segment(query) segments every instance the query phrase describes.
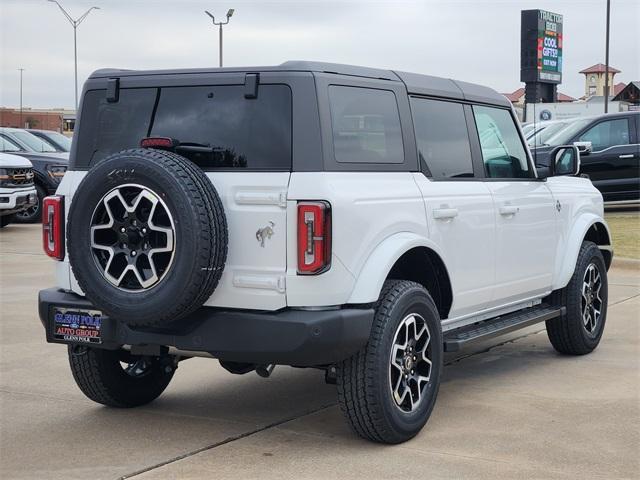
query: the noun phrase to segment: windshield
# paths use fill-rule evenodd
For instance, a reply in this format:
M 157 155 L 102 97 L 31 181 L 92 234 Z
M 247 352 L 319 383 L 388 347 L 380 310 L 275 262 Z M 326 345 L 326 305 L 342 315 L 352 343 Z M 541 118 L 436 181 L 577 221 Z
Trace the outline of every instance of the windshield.
M 587 125 L 592 122 L 592 118 L 586 118 L 570 122 L 566 127 L 547 139 L 544 145 L 553 146 L 564 145 L 568 143 L 579 131 Z
M 60 146 L 64 151 L 69 152 L 71 148 L 71 143 L 72 143 L 70 138 L 60 133 L 52 131 L 48 131 L 43 133 L 45 137 L 50 139 Z
M 559 122 L 547 126 L 528 139 L 529 146 L 535 146 L 546 145 L 547 140 L 565 128 L 570 122 Z
M 34 152 L 49 152 L 54 153 L 57 151 L 50 144 L 43 140 L 28 132 L 24 131 L 13 131 L 12 134 L 13 136 L 23 143 Z
M 530 123 L 522 126 L 522 130 L 523 134 L 525 137 L 526 138 L 533 133 L 535 125 L 531 123 Z
M 0 151 L 3 152 L 20 152 L 24 150 L 21 148 L 16 144 L 4 136 L 0 134 Z

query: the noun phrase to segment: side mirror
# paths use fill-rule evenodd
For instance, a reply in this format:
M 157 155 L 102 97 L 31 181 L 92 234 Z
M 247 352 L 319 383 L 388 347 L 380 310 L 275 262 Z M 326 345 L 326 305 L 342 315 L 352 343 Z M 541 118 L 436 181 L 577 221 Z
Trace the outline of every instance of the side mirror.
M 580 151 L 578 146 L 574 145 L 565 145 L 556 147 L 550 152 L 550 160 L 549 170 L 550 176 L 557 176 L 578 175 L 580 168 Z
M 587 155 L 592 152 L 592 142 L 590 141 L 577 141 L 572 144 L 577 147 L 579 151 L 582 155 Z

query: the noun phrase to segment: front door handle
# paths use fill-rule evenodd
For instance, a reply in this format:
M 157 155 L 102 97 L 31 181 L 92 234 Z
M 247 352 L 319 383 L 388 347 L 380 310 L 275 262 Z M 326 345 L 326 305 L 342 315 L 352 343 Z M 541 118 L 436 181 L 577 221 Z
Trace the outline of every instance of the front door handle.
M 518 213 L 519 209 L 518 207 L 510 205 L 504 205 L 506 206 L 501 206 L 499 209 L 499 213 L 504 216 L 512 216 Z
M 433 210 L 433 217 L 436 219 L 451 219 L 455 218 L 458 214 L 458 209 L 454 208 L 439 208 Z
M 618 158 L 622 159 L 626 159 L 633 158 L 634 156 L 634 154 L 623 154 L 618 156 L 620 157 Z

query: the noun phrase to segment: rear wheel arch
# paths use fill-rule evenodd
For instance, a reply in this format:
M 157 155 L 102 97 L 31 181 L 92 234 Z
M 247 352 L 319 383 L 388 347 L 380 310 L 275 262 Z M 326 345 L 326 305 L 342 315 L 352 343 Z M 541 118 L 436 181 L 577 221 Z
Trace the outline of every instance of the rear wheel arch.
M 387 279 L 402 280 L 407 280 L 415 282 L 425 287 L 432 297 L 435 303 L 441 318 L 447 318 L 449 312 L 452 304 L 453 297 L 450 279 L 444 263 L 438 254 L 434 251 L 426 247 L 414 247 L 403 254 L 395 263 L 387 276 Z
M 437 306 L 441 318 L 447 318 L 453 299 L 453 289 L 448 271 L 437 246 L 424 237 L 411 232 L 401 232 L 388 237 L 377 246 L 370 255 L 358 274 L 355 286 L 347 303 L 352 304 L 360 304 L 376 302 L 382 290 L 384 282 L 389 279 L 413 281 L 425 287 L 429 292 Z

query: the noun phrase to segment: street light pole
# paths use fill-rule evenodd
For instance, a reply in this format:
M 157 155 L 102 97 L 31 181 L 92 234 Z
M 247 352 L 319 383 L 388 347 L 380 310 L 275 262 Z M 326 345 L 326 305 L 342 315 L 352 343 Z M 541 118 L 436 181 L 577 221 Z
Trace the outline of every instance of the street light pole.
M 604 114 L 608 113 L 608 107 L 609 85 L 609 49 L 610 27 L 610 0 L 607 0 L 606 7 L 606 24 L 605 61 L 605 71 L 604 104 Z
M 76 112 L 78 107 L 78 84 L 77 61 L 77 28 L 82 22 L 89 14 L 93 9 L 97 10 L 101 8 L 94 6 L 90 8 L 82 15 L 76 19 L 73 19 L 69 14 L 60 4 L 57 0 L 48 0 L 48 1 L 56 4 L 73 27 L 74 37 L 74 69 L 75 101 L 75 106 Z
M 19 109 L 20 113 L 19 117 L 20 119 L 20 127 L 18 128 L 24 128 L 23 119 L 23 74 L 24 68 L 19 68 L 20 74 L 20 105 Z
M 227 25 L 235 10 L 233 9 L 229 9 L 226 15 L 226 21 L 222 22 L 216 22 L 214 16 L 210 12 L 205 10 L 205 12 L 212 20 L 214 26 L 219 26 L 219 66 L 222 67 L 223 65 L 223 25 Z

